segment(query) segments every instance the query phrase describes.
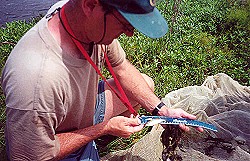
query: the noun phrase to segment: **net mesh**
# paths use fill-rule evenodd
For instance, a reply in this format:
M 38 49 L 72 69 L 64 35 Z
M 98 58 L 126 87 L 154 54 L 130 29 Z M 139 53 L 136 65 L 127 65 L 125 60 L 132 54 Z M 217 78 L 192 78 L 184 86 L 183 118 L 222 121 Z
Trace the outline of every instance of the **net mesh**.
M 190 86 L 168 93 L 162 100 L 169 108 L 181 108 L 190 113 L 196 115 L 198 120 L 214 124 L 217 128 L 219 132 L 215 132 L 207 130 L 203 133 L 198 132 L 192 127 L 190 132 L 184 134 L 176 150 L 183 160 L 243 160 L 247 161 L 250 160 L 250 87 L 240 85 L 239 83 L 224 73 L 218 73 L 220 74 L 208 77 L 201 86 Z M 120 156 L 119 160 L 161 160 L 162 158 L 162 153 L 163 149 L 160 136 L 164 130 L 161 126 L 155 126 L 150 133 L 145 136 L 131 148 L 124 151 L 119 151 L 108 155 L 102 158 L 102 160 L 107 160 L 116 159 Z M 132 158 L 137 157 L 137 159 Z

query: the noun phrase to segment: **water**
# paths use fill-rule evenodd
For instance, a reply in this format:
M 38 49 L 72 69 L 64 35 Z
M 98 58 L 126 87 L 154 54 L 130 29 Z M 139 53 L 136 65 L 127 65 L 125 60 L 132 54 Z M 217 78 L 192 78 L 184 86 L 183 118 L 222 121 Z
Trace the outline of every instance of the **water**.
M 60 0 L 0 0 L 0 26 L 1 26 L 7 22 L 10 22 L 14 20 L 27 20 L 31 18 L 31 17 L 35 17 L 40 15 L 44 15 L 46 12 L 50 7 L 52 5 L 58 1 Z

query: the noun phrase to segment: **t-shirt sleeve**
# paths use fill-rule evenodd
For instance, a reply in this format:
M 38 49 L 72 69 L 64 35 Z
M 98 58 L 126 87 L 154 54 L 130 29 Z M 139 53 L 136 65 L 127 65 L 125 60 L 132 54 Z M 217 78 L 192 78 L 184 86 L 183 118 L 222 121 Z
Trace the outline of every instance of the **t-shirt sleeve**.
M 52 91 L 58 90 L 58 88 L 54 87 L 46 81 L 49 78 L 43 78 L 41 83 L 34 88 L 33 84 L 38 80 L 34 78 L 34 81 L 28 81 L 24 78 L 22 79 L 18 76 L 19 80 L 17 84 L 15 80 L 17 77 L 12 75 L 11 80 L 8 76 L 4 78 L 3 88 L 5 92 L 6 96 L 6 125 L 5 130 L 7 153 L 11 161 L 12 160 L 34 160 L 38 161 L 43 160 L 50 160 L 54 158 L 59 153 L 60 149 L 60 145 L 59 141 L 56 136 L 56 130 L 58 126 L 63 119 L 64 105 L 62 101 L 61 95 Z
M 54 123 L 53 122 L 53 118 L 55 118 L 55 113 L 48 113 L 40 112 L 32 110 L 24 110 L 9 108 L 7 108 L 6 113 L 7 116 L 5 133 L 6 139 L 7 152 L 10 160 L 49 160 L 53 158 L 58 154 L 60 149 L 59 142 L 55 134 L 54 128 L 52 127 Z
M 44 71 L 44 63 L 48 63 L 48 58 L 43 54 L 39 54 L 35 52 L 21 52 L 24 50 L 22 41 L 21 44 L 16 46 L 12 53 L 10 55 L 2 73 L 2 80 L 1 84 L 5 95 L 6 109 L 6 123 L 5 132 L 7 152 L 10 160 L 50 160 L 58 154 L 60 149 L 59 145 L 59 141 L 56 137 L 55 130 L 63 119 L 64 113 L 64 97 L 62 93 L 63 89 L 57 87 L 62 83 L 60 81 L 55 82 L 52 78 L 58 78 L 59 74 L 56 75 L 57 68 L 50 70 L 49 74 Z M 54 74 L 54 77 L 50 76 Z
M 118 40 L 116 38 L 109 46 L 108 44 L 107 51 L 107 55 L 110 62 L 112 66 L 113 67 L 117 66 L 123 62 L 125 60 L 126 56 L 126 55 Z

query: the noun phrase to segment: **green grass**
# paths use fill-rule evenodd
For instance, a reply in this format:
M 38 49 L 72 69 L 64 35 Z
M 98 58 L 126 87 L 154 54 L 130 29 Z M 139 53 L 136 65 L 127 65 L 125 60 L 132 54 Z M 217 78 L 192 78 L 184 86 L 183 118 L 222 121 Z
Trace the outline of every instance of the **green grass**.
M 127 58 L 142 72 L 152 77 L 155 82 L 155 93 L 160 97 L 164 97 L 167 93 L 186 86 L 197 85 L 201 85 L 207 76 L 213 75 L 219 73 L 225 73 L 243 85 L 250 86 L 250 12 L 250 0 L 243 1 L 241 0 L 198 0 L 194 1 L 182 0 L 179 5 L 176 0 L 167 2 L 162 1 L 159 5 L 160 10 L 168 22 L 170 30 L 164 38 L 156 39 L 150 39 L 137 32 L 133 37 L 129 38 L 123 35 L 119 39 L 123 47 L 127 54 Z M 0 67 L 2 68 L 10 52 L 21 37 L 37 20 L 33 20 L 28 23 L 21 21 L 9 23 L 0 29 Z M 127 139 L 117 138 L 106 146 L 101 148 L 101 153 L 104 154 L 111 151 L 128 148 L 147 133 L 148 129 L 146 129 L 141 132 L 133 135 Z M 0 117 L 1 121 L 0 128 L 0 145 L 2 149 L 4 148 L 3 129 L 5 118 L 5 112 L 4 97 L 1 93 L 0 106 Z M 140 113 L 146 113 L 142 109 Z

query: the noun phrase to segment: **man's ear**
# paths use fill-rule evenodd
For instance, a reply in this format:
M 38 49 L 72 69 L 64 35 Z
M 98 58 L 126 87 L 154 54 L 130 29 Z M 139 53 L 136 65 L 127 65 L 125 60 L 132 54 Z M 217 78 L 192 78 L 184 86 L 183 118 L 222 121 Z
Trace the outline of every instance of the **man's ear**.
M 81 6 L 83 11 L 86 16 L 89 16 L 91 13 L 92 15 L 92 13 L 95 8 L 95 7 L 99 5 L 99 0 L 82 0 L 82 2 Z

